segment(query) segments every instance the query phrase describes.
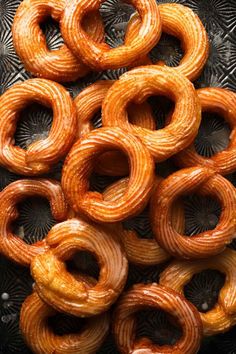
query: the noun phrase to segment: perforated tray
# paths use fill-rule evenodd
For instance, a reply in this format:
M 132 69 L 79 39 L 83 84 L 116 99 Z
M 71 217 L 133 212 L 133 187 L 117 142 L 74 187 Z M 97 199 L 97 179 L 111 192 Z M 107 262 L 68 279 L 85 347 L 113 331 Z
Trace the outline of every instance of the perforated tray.
M 157 3 L 176 2 L 189 6 L 199 15 L 205 26 L 209 36 L 211 49 L 207 64 L 201 76 L 195 83 L 196 87 L 219 86 L 236 91 L 236 0 L 186 0 L 172 1 L 157 1 Z M 26 297 L 32 290 L 32 280 L 27 269 L 17 266 L 0 256 L 0 354 L 23 353 L 30 353 L 23 342 L 19 329 L 19 316 L 20 306 Z M 31 77 L 25 70 L 14 50 L 12 41 L 11 26 L 15 12 L 21 1 L 17 0 L 0 0 L 0 95 L 14 84 L 25 80 Z M 43 238 L 54 223 L 48 203 L 41 199 L 31 198 L 19 205 L 20 217 L 14 226 L 16 231 L 26 242 L 31 243 Z M 47 136 L 52 120 L 52 112 L 40 106 L 35 105 L 30 107 L 22 113 L 15 136 L 15 144 L 25 148 L 33 141 Z M 185 199 L 186 233 L 190 235 L 214 227 L 218 220 L 220 213 L 219 205 L 214 201 L 193 196 Z M 228 144 L 230 130 L 226 123 L 220 118 L 214 115 L 204 119 L 195 142 L 195 147 L 200 154 L 209 156 L 222 149 Z M 102 5 L 101 10 L 107 34 L 106 41 L 112 48 L 122 43 L 127 22 L 133 11 L 132 7 L 117 0 L 108 0 Z M 175 328 L 169 328 L 163 314 L 145 312 L 140 316 L 137 329 L 139 335 L 147 335 L 155 341 L 162 343 L 171 343 L 179 334 Z M 196 277 L 187 291 L 189 299 L 201 310 L 204 302 L 210 306 L 215 300 L 215 295 L 222 284 L 222 277 L 218 273 L 206 272 L 200 277 Z M 236 353 L 236 328 L 227 333 L 204 340 L 199 353 L 223 353 L 231 354 Z M 157 47 L 152 50 L 151 58 L 154 62 L 159 59 L 163 59 L 171 66 L 177 65 L 181 57 L 182 52 L 178 41 L 164 34 Z M 98 79 L 117 79 L 126 69 L 114 70 L 98 73 L 93 73 L 75 83 L 66 84 L 65 86 L 74 98 L 85 87 Z M 126 288 L 137 282 L 149 282 L 158 281 L 158 277 L 164 265 L 144 268 L 131 265 Z M 153 237 L 146 209 L 142 214 L 124 223 L 124 227 L 136 230 L 141 237 Z M 57 24 L 51 21 L 41 24 L 50 49 L 57 49 L 63 42 Z M 165 120 L 165 115 L 169 109 L 169 102 L 164 103 L 157 99 L 150 99 L 157 122 L 157 128 L 161 128 Z M 88 271 L 91 275 L 96 276 L 98 272 L 97 266 L 89 256 L 82 254 L 78 261 L 80 269 Z M 78 324 L 74 319 L 64 317 L 57 321 L 57 329 L 58 333 L 74 330 Z M 0 191 L 12 181 L 22 178 L 0 166 Z M 103 176 L 93 175 L 91 182 L 91 189 L 102 190 L 115 179 Z M 157 166 L 158 173 L 165 177 L 177 169 L 171 159 Z M 118 353 L 111 334 L 97 353 Z M 60 180 L 61 163 L 57 165 L 49 176 Z M 95 127 L 101 127 L 101 119 L 99 114 L 94 117 L 93 123 Z M 236 185 L 235 173 L 227 177 Z M 234 244 L 230 246 L 236 248 Z

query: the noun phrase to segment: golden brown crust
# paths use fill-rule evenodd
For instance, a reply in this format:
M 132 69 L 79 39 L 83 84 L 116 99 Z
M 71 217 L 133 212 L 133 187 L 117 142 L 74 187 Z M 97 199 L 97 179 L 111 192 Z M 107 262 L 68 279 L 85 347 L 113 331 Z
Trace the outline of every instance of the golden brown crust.
M 199 99 L 193 86 L 189 80 L 173 68 L 153 66 L 140 67 L 132 70 L 122 75 L 119 80 L 115 82 L 108 92 L 102 106 L 102 121 L 104 126 L 112 127 L 116 126 L 126 130 L 139 137 L 149 150 L 156 161 L 162 161 L 166 159 L 187 147 L 192 142 L 196 135 L 200 124 L 201 114 Z M 176 102 L 171 121 L 164 129 L 153 131 L 129 123 L 126 108 L 129 102 L 143 103 L 147 97 L 152 95 L 164 95 Z
M 77 219 L 72 219 L 59 224 L 52 228 L 47 237 L 46 242 L 50 249 L 43 254 L 36 256 L 31 263 L 31 273 L 36 283 L 35 288 L 42 300 L 43 300 L 58 311 L 67 312 L 73 315 L 84 317 L 100 314 L 108 309 L 116 300 L 122 291 L 126 281 L 128 266 L 127 260 L 115 232 L 108 228 L 106 228 Z M 79 281 L 71 274 L 66 269 L 65 261 L 71 257 L 75 252 L 80 250 L 90 252 L 96 256 L 100 267 L 100 274 L 97 284 L 89 289 L 84 286 L 83 282 Z
M 162 24 L 162 31 L 170 35 L 177 37 L 181 42 L 184 54 L 178 66 L 173 69 L 176 70 L 186 76 L 189 80 L 194 81 L 200 74 L 208 58 L 209 50 L 208 36 L 202 23 L 196 14 L 189 8 L 180 4 L 174 4 L 160 4 L 158 7 L 160 13 Z M 139 31 L 141 22 L 139 16 L 137 15 L 132 17 L 129 23 L 125 40 L 128 44 L 132 39 L 136 37 Z M 141 65 L 148 65 L 152 64 L 151 60 L 147 57 L 140 58 L 138 62 L 132 65 L 134 66 Z M 155 65 L 165 65 L 165 63 L 158 61 Z M 155 45 L 159 42 L 157 41 Z
M 49 200 L 53 217 L 57 222 L 64 221 L 67 217 L 67 205 L 60 185 L 57 181 L 42 179 L 38 180 L 20 180 L 12 183 L 3 190 L 0 194 L 0 201 L 1 207 L 0 216 L 0 252 L 12 260 L 24 266 L 29 266 L 34 256 L 45 251 L 48 248 L 45 242 L 45 239 L 31 245 L 24 242 L 25 241 L 11 231 L 11 223 L 18 217 L 17 204 L 28 197 L 35 196 L 39 196 L 47 198 Z
M 226 280 L 224 285 L 220 291 L 217 304 L 215 305 L 213 309 L 205 313 L 199 313 L 203 324 L 204 335 L 210 336 L 211 335 L 215 335 L 228 330 L 231 327 L 236 324 L 236 280 L 235 276 L 236 272 L 236 252 L 227 248 L 224 252 L 217 256 L 205 260 L 197 261 L 174 261 L 161 273 L 160 280 L 161 285 L 167 286 L 180 293 L 183 294 L 185 285 L 191 280 L 192 276 L 204 270 L 211 269 L 218 270 L 226 275 Z
M 55 334 L 49 326 L 47 322 L 48 318 L 56 314 L 56 311 L 43 302 L 36 293 L 36 292 L 26 298 L 22 306 L 20 317 L 20 325 L 21 331 L 27 344 L 32 351 L 37 354 L 49 354 L 53 353 L 60 354 L 91 354 L 97 351 L 108 333 L 109 327 L 109 317 L 107 313 L 87 319 L 85 327 L 79 333 L 73 334 L 68 334 L 60 336 Z
M 73 81 L 87 74 L 90 70 L 80 59 L 75 57 L 68 47 L 64 43 L 59 49 L 51 51 L 47 45 L 45 36 L 40 27 L 40 23 L 50 16 L 59 23 L 65 7 L 65 0 L 24 0 L 20 5 L 15 16 L 12 29 L 14 46 L 17 53 L 24 64 L 25 68 L 35 76 L 60 82 L 66 82 Z M 102 41 L 104 37 L 104 33 L 103 24 L 99 14 L 97 12 L 91 14 L 86 18 L 85 29 L 94 41 Z
M 83 58 L 84 62 L 93 69 L 99 71 L 99 70 L 114 69 L 128 66 L 142 55 L 147 54 L 159 40 L 161 32 L 161 26 L 159 10 L 155 0 L 129 0 L 129 3 L 135 7 L 139 14 L 142 21 L 139 32 L 135 39 L 131 43 L 122 45 L 120 47 L 111 49 L 106 43 L 97 43 L 88 35 L 84 31 L 81 26 L 82 19 L 85 14 L 90 11 L 98 11 L 100 6 L 105 0 L 80 0 L 79 2 L 76 0 L 72 0 L 67 5 L 61 20 L 61 28 L 63 36 L 68 46 L 76 56 Z
M 59 161 L 66 155 L 73 143 L 75 138 L 77 124 L 76 111 L 72 100 L 69 94 L 64 87 L 54 82 L 43 79 L 31 79 L 15 85 L 5 92 L 0 98 L 0 164 L 12 171 L 24 175 L 33 176 L 48 172 L 53 165 Z M 35 102 L 52 108 L 53 112 L 53 120 L 51 129 L 47 138 L 31 143 L 25 151 L 19 147 L 14 146 L 14 133 L 16 128 L 19 112 L 33 102 Z
M 84 89 L 74 100 L 77 109 L 78 127 L 78 138 L 81 138 L 94 129 L 92 122 L 92 119 L 97 112 L 101 109 L 102 103 L 109 89 L 115 81 L 101 80 Z M 115 151 L 109 151 L 99 157 L 95 166 L 95 171 L 100 174 L 104 175 L 119 176 L 124 176 L 129 174 L 129 168 L 127 158 L 121 152 Z M 153 117 L 151 108 L 145 101 L 143 104 L 137 105 L 131 105 L 128 110 L 131 123 L 151 130 L 155 130 L 155 120 Z
M 145 206 L 148 201 L 151 191 L 154 178 L 154 163 L 146 147 L 142 144 L 140 140 L 129 133 L 118 128 L 101 128 L 91 132 L 74 144 L 65 162 L 62 175 L 62 185 L 68 201 L 71 206 L 76 212 L 80 212 L 86 215 L 92 219 L 101 222 L 115 222 L 120 221 L 139 213 Z M 108 150 L 114 150 L 116 149 L 123 151 L 129 157 L 130 171 L 130 180 L 126 192 L 120 199 L 115 202 L 105 201 L 101 193 L 89 191 L 89 178 L 95 162 L 98 156 Z
M 172 290 L 166 287 L 155 284 L 150 284 L 146 285 L 142 284 L 138 284 L 121 297 L 114 314 L 114 334 L 119 349 L 121 353 L 136 353 L 149 354 L 154 353 L 159 354 L 170 353 L 181 354 L 179 353 L 192 354 L 196 353 L 199 348 L 202 336 L 202 324 L 198 312 L 193 305 L 186 300 L 183 296 Z M 183 332 L 183 336 L 172 346 L 162 346 L 154 345 L 149 339 L 144 337 L 139 340 L 135 340 L 135 319 L 134 314 L 138 311 L 143 309 L 145 307 L 150 307 L 163 310 L 174 316 L 182 328 Z
M 193 144 L 177 155 L 176 160 L 180 166 L 184 167 L 197 166 L 203 166 L 214 169 L 218 173 L 225 175 L 232 173 L 236 170 L 236 94 L 228 90 L 220 88 L 205 88 L 197 90 L 203 112 L 211 112 L 216 113 L 223 117 L 229 125 L 231 129 L 230 141 L 228 147 L 209 158 L 199 155 L 196 151 Z
M 174 173 L 161 183 L 160 187 L 156 191 L 153 196 L 151 204 L 151 215 L 153 231 L 158 243 L 169 253 L 178 258 L 192 259 L 197 258 L 206 258 L 218 254 L 224 250 L 226 246 L 230 243 L 235 236 L 236 220 L 236 193 L 235 189 L 231 183 L 223 177 L 212 170 L 202 167 L 194 167 L 180 170 Z M 188 237 L 177 232 L 171 224 L 171 208 L 179 196 L 195 191 L 202 195 L 211 196 L 219 200 L 222 208 L 221 216 L 217 225 L 213 230 L 208 230 L 192 237 Z

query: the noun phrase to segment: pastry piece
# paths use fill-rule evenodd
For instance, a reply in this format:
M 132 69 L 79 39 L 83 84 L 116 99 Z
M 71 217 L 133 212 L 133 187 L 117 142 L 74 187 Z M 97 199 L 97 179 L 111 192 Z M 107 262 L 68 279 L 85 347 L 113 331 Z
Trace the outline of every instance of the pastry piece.
M 129 261 L 134 264 L 148 266 L 159 264 L 164 262 L 168 260 L 170 256 L 166 251 L 161 248 L 155 239 L 150 239 L 140 238 L 137 232 L 133 230 L 126 230 L 121 224 L 117 224 L 115 227 L 119 232 L 120 237 L 123 244 Z M 103 194 L 104 200 L 115 201 L 123 196 L 127 188 L 129 182 L 129 178 L 124 178 L 113 184 L 106 189 Z M 184 229 L 184 211 L 182 207 L 178 204 L 173 207 L 173 221 L 176 229 L 181 233 Z M 157 177 L 153 187 L 152 194 L 154 193 L 156 188 L 158 188 L 161 181 L 162 180 Z
M 236 270 L 236 252 L 230 249 L 226 249 L 224 252 L 217 256 L 205 260 L 187 261 L 174 261 L 160 274 L 160 285 L 167 286 L 184 295 L 184 287 L 191 279 L 194 275 L 208 269 L 218 270 L 219 271 L 226 275 L 225 283 L 219 293 L 218 301 L 214 308 L 204 313 L 199 312 L 203 325 L 204 335 L 208 336 L 215 335 L 228 330 L 231 327 L 236 324 L 236 276 L 235 278 Z
M 66 5 L 66 0 L 24 0 L 20 5 L 15 16 L 12 29 L 14 46 L 17 53 L 27 70 L 35 76 L 60 82 L 67 82 L 74 81 L 80 77 L 85 76 L 90 70 L 80 59 L 75 57 L 65 43 L 57 50 L 50 50 L 47 45 L 45 36 L 39 25 L 50 16 L 59 23 Z M 89 15 L 84 22 L 84 29 L 92 39 L 96 42 L 102 41 L 104 37 L 104 32 L 102 20 L 98 12 Z
M 46 244 L 51 248 L 42 254 L 35 257 L 31 264 L 31 273 L 36 283 L 35 288 L 42 300 L 55 309 L 59 311 L 66 312 L 76 316 L 87 317 L 99 314 L 107 310 L 116 300 L 122 291 L 126 281 L 128 269 L 128 263 L 124 252 L 114 230 L 106 229 L 100 226 L 77 219 L 72 219 L 65 222 L 58 224 L 51 229 L 46 239 Z M 96 285 L 88 289 L 84 284 L 67 271 L 65 262 L 72 257 L 74 253 L 80 251 L 87 251 L 96 256 L 100 269 L 100 273 L 98 281 Z
M 104 43 L 98 43 L 87 34 L 82 27 L 82 20 L 87 13 L 93 11 L 98 11 L 100 6 L 106 0 L 93 0 L 88 2 L 87 0 L 71 0 L 66 7 L 61 20 L 61 28 L 62 34 L 68 46 L 77 57 L 81 57 L 86 64 L 94 70 L 100 71 L 98 70 L 117 69 L 123 67 L 128 66 L 140 57 L 148 53 L 159 39 L 161 34 L 161 24 L 159 11 L 155 0 L 129 0 L 129 3 L 135 7 L 138 12 L 141 19 L 141 23 L 139 32 L 135 38 L 128 44 L 122 45 L 116 48 L 110 48 L 108 44 Z
M 75 212 L 80 212 L 99 222 L 115 222 L 120 221 L 139 213 L 145 206 L 148 201 L 151 192 L 154 179 L 154 163 L 146 147 L 142 144 L 140 140 L 128 132 L 124 131 L 119 128 L 103 128 L 92 131 L 83 138 L 77 141 L 72 148 L 65 162 L 62 175 L 62 185 L 68 201 L 70 205 Z M 101 193 L 89 191 L 89 178 L 96 162 L 97 158 L 103 153 L 110 150 L 120 150 L 126 154 L 129 160 L 130 170 L 130 179 L 126 191 L 123 196 L 114 202 L 104 200 Z
M 108 90 L 114 82 L 109 80 L 101 80 L 89 86 L 85 89 L 76 97 L 74 101 L 76 105 L 78 122 L 78 137 L 82 137 L 92 130 L 94 129 L 92 122 L 94 115 L 101 109 L 102 103 L 106 95 Z M 119 176 L 124 176 L 129 174 L 129 167 L 125 155 L 117 151 L 108 152 L 108 151 L 98 158 L 95 168 L 96 172 L 104 175 Z M 156 123 L 153 117 L 151 108 L 146 102 L 140 105 L 130 105 L 128 110 L 131 123 L 151 130 L 155 130 Z
M 209 46 L 207 33 L 202 23 L 199 18 L 189 7 L 178 4 L 169 3 L 165 4 L 160 4 L 158 7 L 160 13 L 162 25 L 162 31 L 168 34 L 178 38 L 181 42 L 184 54 L 178 66 L 174 68 L 176 70 L 186 76 L 189 80 L 193 81 L 197 79 L 201 72 L 208 58 L 209 50 Z M 125 43 L 130 43 L 138 35 L 141 24 L 141 20 L 138 14 L 132 17 L 129 23 L 125 39 Z M 133 66 L 153 64 L 151 60 L 148 56 L 139 59 L 138 62 L 133 64 Z M 158 61 L 155 65 L 165 65 L 165 63 Z M 158 44 L 158 40 L 155 44 Z
M 60 185 L 57 181 L 42 179 L 38 180 L 19 180 L 8 185 L 0 194 L 0 202 L 1 206 L 0 215 L 0 253 L 4 254 L 5 256 L 18 263 L 25 266 L 29 266 L 34 256 L 45 251 L 47 247 L 45 239 L 31 245 L 26 243 L 12 231 L 12 225 L 18 216 L 17 204 L 28 197 L 37 196 L 44 197 L 49 200 L 53 217 L 58 222 L 66 220 L 67 216 L 67 205 Z
M 212 170 L 202 167 L 194 167 L 180 170 L 172 174 L 160 184 L 153 196 L 151 203 L 151 215 L 153 231 L 157 241 L 166 251 L 175 257 L 188 259 L 205 258 L 221 253 L 232 240 L 235 236 L 236 226 L 236 192 L 234 186 L 226 179 Z M 205 196 L 209 196 L 217 199 L 221 205 L 222 209 L 218 224 L 213 230 L 208 230 L 199 234 L 189 237 L 178 232 L 171 223 L 172 207 L 178 198 L 184 195 L 195 191 L 201 195 Z
M 64 87 L 54 82 L 43 79 L 31 79 L 15 85 L 5 92 L 0 98 L 0 164 L 6 168 L 16 173 L 30 176 L 42 174 L 48 172 L 53 165 L 59 161 L 65 156 L 75 140 L 77 123 L 76 110 L 73 102 L 69 94 Z M 28 146 L 27 150 L 22 149 L 14 145 L 14 134 L 19 116 L 20 111 L 30 104 L 35 102 L 46 106 L 52 108 L 53 112 L 53 120 L 51 129 L 47 138 L 42 140 L 35 141 Z
M 226 89 L 209 87 L 197 90 L 203 112 L 208 112 L 215 113 L 223 117 L 229 125 L 231 129 L 230 142 L 227 148 L 215 154 L 209 158 L 202 156 L 197 153 L 193 144 L 177 155 L 176 158 L 177 163 L 182 167 L 199 166 L 203 166 L 211 168 L 217 172 L 224 175 L 232 173 L 236 170 L 236 94 Z
M 117 126 L 130 132 L 141 139 L 157 162 L 163 161 L 190 145 L 197 133 L 201 119 L 201 109 L 198 97 L 194 88 L 190 81 L 176 70 L 171 68 L 152 65 L 153 66 L 140 67 L 132 70 L 122 75 L 119 80 L 115 82 L 109 90 L 102 105 L 102 121 L 104 126 L 112 127 Z M 154 131 L 129 123 L 126 106 L 131 102 L 139 104 L 143 102 L 150 96 L 161 95 L 166 96 L 175 102 L 175 108 L 170 121 L 168 125 L 161 129 Z
M 122 296 L 118 304 L 114 314 L 114 334 L 120 352 L 126 354 L 126 353 L 149 354 L 155 353 L 159 354 L 168 353 L 176 353 L 195 354 L 199 349 L 202 336 L 202 326 L 200 316 L 194 306 L 181 295 L 169 288 L 155 284 L 138 284 Z M 175 344 L 171 345 L 160 346 L 151 342 L 148 338 L 144 337 L 139 339 L 135 339 L 135 325 L 136 327 L 135 313 L 149 307 L 154 308 L 159 310 L 163 310 L 174 317 L 180 327 L 182 328 L 183 334 L 179 340 Z

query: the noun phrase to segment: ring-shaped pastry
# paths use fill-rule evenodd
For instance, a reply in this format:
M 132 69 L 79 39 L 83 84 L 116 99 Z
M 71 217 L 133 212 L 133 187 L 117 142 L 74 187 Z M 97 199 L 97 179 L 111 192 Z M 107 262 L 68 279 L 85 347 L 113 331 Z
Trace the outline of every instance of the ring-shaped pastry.
M 62 185 L 68 201 L 70 205 L 75 212 L 80 212 L 88 216 L 95 221 L 112 223 L 123 220 L 139 213 L 145 206 L 148 201 L 151 192 L 154 179 L 154 163 L 149 152 L 139 139 L 128 132 L 124 131 L 119 128 L 101 128 L 92 131 L 74 144 L 65 162 L 62 174 Z M 89 178 L 96 160 L 98 156 L 108 150 L 120 150 L 128 156 L 130 168 L 130 177 L 127 189 L 123 196 L 115 202 L 105 201 L 101 193 L 89 191 Z
M 116 224 L 116 228 L 119 232 L 120 237 L 125 249 L 126 253 L 128 259 L 131 263 L 139 265 L 150 266 L 160 264 L 170 259 L 170 255 L 166 251 L 161 248 L 155 239 L 140 238 L 138 234 L 135 230 L 126 230 L 122 224 Z M 125 178 L 116 182 L 107 188 L 103 193 L 104 199 L 114 201 L 122 197 L 126 190 L 129 182 L 129 178 Z M 181 233 L 184 229 L 184 211 L 182 207 L 178 204 L 174 205 L 173 212 L 173 223 L 176 229 Z M 153 187 L 152 195 L 161 182 L 161 178 L 157 178 Z
M 181 295 L 169 288 L 155 284 L 137 284 L 125 294 L 120 299 L 114 314 L 114 332 L 119 351 L 124 354 L 128 353 L 147 354 L 163 354 L 172 353 L 177 354 L 181 353 L 188 354 L 195 354 L 199 348 L 202 336 L 202 325 L 200 317 L 196 308 Z M 165 311 L 174 317 L 183 330 L 183 334 L 179 340 L 173 345 L 169 345 L 161 346 L 153 344 L 148 338 L 144 337 L 139 340 L 135 339 L 135 313 L 145 307 L 149 307 Z
M 78 127 L 78 138 L 82 137 L 94 129 L 92 122 L 94 115 L 101 109 L 102 103 L 106 95 L 108 90 L 115 81 L 101 80 L 85 88 L 74 100 L 77 109 Z M 103 175 L 120 176 L 128 175 L 129 171 L 129 168 L 126 157 L 118 151 L 113 151 L 111 152 L 107 152 L 100 156 L 96 164 L 95 171 Z M 151 107 L 145 102 L 140 105 L 131 105 L 128 110 L 131 123 L 151 130 L 155 130 L 156 124 L 152 114 Z
M 215 113 L 223 117 L 229 125 L 231 129 L 230 140 L 228 147 L 209 158 L 202 156 L 197 153 L 193 144 L 181 152 L 175 157 L 178 164 L 182 167 L 199 166 L 203 166 L 211 168 L 217 172 L 224 175 L 232 173 L 236 170 L 236 94 L 226 89 L 218 88 L 205 88 L 197 90 L 202 108 L 202 112 L 208 112 Z
M 67 82 L 74 81 L 80 77 L 85 76 L 90 70 L 80 59 L 75 57 L 68 47 L 64 44 L 57 50 L 50 50 L 47 45 L 45 35 L 40 27 L 40 23 L 50 16 L 59 23 L 66 5 L 66 1 L 62 0 L 24 0 L 20 5 L 15 15 L 12 29 L 14 46 L 17 53 L 24 65 L 27 71 L 31 72 L 34 76 L 61 82 Z M 104 36 L 103 24 L 100 16 L 98 12 L 87 16 L 84 28 L 93 39 L 96 42 L 102 41 Z
M 128 264 L 127 260 L 116 233 L 112 230 L 77 219 L 72 219 L 56 225 L 55 225 L 47 235 L 46 242 L 50 249 L 42 254 L 35 257 L 31 264 L 31 273 L 36 283 L 35 289 L 42 300 L 55 309 L 62 312 L 66 312 L 76 316 L 87 317 L 99 314 L 107 310 L 116 300 L 119 295 L 122 291 L 126 281 L 128 269 Z M 77 280 L 72 274 L 67 271 L 65 262 L 77 251 L 87 251 L 95 255 L 100 266 L 100 272 L 98 281 L 96 285 L 88 289 L 82 282 Z
M 81 25 L 84 15 L 91 11 L 98 11 L 100 6 L 105 0 L 95 0 L 91 1 L 83 0 L 71 0 L 67 5 L 61 20 L 61 29 L 63 37 L 68 46 L 76 56 L 81 57 L 88 66 L 97 71 L 111 69 L 116 69 L 122 67 L 126 67 L 130 65 L 142 55 L 144 55 L 148 53 L 159 39 L 161 34 L 161 25 L 160 16 L 157 4 L 155 0 L 129 0 L 129 3 L 135 7 L 138 12 L 142 22 L 140 27 L 140 31 L 130 44 L 125 44 L 115 48 L 111 48 L 105 43 L 97 43 L 83 30 Z
M 76 134 L 77 123 L 76 110 L 73 102 L 69 94 L 64 87 L 52 81 L 41 79 L 31 79 L 15 85 L 5 92 L 0 98 L 0 164 L 11 171 L 20 174 L 30 176 L 37 175 L 49 172 L 50 168 L 64 157 L 73 144 Z M 14 135 L 20 111 L 33 102 L 45 105 L 53 109 L 53 120 L 51 129 L 47 138 L 33 142 L 29 146 L 26 150 L 14 145 Z
M 235 236 L 236 226 L 236 192 L 234 186 L 226 179 L 212 170 L 202 167 L 196 167 L 194 168 L 188 168 L 177 171 L 165 179 L 153 195 L 151 203 L 151 216 L 153 231 L 158 243 L 169 253 L 175 257 L 187 259 L 204 258 L 212 256 L 221 253 L 232 240 Z M 217 199 L 221 205 L 222 211 L 218 223 L 215 228 L 190 237 L 181 234 L 176 231 L 171 223 L 172 206 L 179 196 L 195 191 L 204 196 L 210 196 Z
M 36 354 L 49 354 L 53 353 L 62 354 L 91 354 L 97 351 L 103 342 L 109 330 L 109 317 L 107 313 L 87 319 L 84 327 L 78 333 L 59 335 L 61 336 L 55 334 L 48 324 L 47 320 L 51 317 L 57 314 L 57 313 L 54 309 L 43 302 L 39 297 L 35 291 L 33 294 L 27 297 L 22 306 L 20 316 L 20 329 L 29 348 Z M 86 287 L 87 280 L 85 277 L 84 282 Z
M 236 270 L 236 252 L 232 250 L 228 249 L 219 255 L 205 260 L 195 261 L 174 261 L 160 274 L 160 285 L 167 286 L 182 294 L 184 293 L 184 287 L 191 279 L 194 275 L 208 269 L 218 270 L 226 275 L 226 280 L 224 285 L 221 289 L 219 293 L 218 301 L 214 307 L 214 308 L 205 313 L 199 312 L 203 325 L 204 336 L 208 336 L 215 335 L 226 331 L 231 327 L 236 324 L 236 276 L 235 278 Z
M 161 17 L 162 25 L 162 30 L 163 32 L 178 38 L 181 42 L 184 54 L 179 64 L 173 69 L 177 70 L 192 81 L 196 80 L 200 74 L 208 58 L 209 50 L 209 46 L 207 33 L 202 23 L 197 15 L 189 8 L 180 4 L 167 3 L 158 5 Z M 138 35 L 141 23 L 140 17 L 138 15 L 134 15 L 129 22 L 125 39 L 125 43 L 130 43 Z M 149 65 L 153 63 L 147 56 L 138 59 L 138 64 Z M 159 61 L 154 65 L 165 65 L 164 62 Z M 132 66 L 137 66 L 135 62 Z
M 149 150 L 156 161 L 160 162 L 170 157 L 190 145 L 197 133 L 201 119 L 201 109 L 199 100 L 195 90 L 191 82 L 184 76 L 172 68 L 153 66 L 140 67 L 132 70 L 122 75 L 118 81 L 116 81 L 108 91 L 102 106 L 102 118 L 103 126 L 108 126 L 112 127 L 117 126 L 139 137 Z M 170 123 L 162 129 L 153 131 L 129 123 L 127 111 L 127 106 L 130 102 L 141 103 L 150 95 L 163 95 L 175 101 L 175 108 Z
M 28 197 L 37 196 L 43 197 L 49 200 L 53 217 L 58 222 L 66 220 L 67 216 L 67 205 L 60 185 L 57 181 L 42 179 L 38 180 L 19 180 L 8 185 L 0 194 L 0 201 L 1 207 L 0 216 L 0 252 L 13 261 L 25 266 L 28 266 L 36 255 L 45 251 L 47 247 L 45 241 L 45 239 L 30 245 L 11 231 L 11 223 L 18 218 L 17 204 Z

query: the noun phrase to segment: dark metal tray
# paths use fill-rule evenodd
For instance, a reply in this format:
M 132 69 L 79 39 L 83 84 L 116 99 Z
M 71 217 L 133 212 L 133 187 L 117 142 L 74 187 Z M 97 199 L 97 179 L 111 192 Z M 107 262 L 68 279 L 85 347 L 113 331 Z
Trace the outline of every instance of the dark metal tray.
M 211 49 L 207 64 L 201 76 L 195 83 L 196 87 L 219 86 L 236 91 L 236 0 L 179 0 L 157 1 L 158 3 L 175 2 L 189 6 L 198 14 L 205 26 L 209 36 Z M 27 269 L 16 266 L 0 255 L 0 354 L 23 353 L 31 353 L 24 343 L 19 330 L 19 313 L 22 302 L 31 291 L 33 282 Z M 11 27 L 15 12 L 22 0 L 0 0 L 0 94 L 16 83 L 32 77 L 25 69 L 14 51 L 12 40 Z M 31 243 L 43 238 L 54 223 L 48 203 L 42 199 L 31 198 L 19 205 L 20 216 L 15 226 L 16 230 L 26 242 Z M 15 136 L 15 144 L 25 148 L 34 140 L 47 136 L 52 120 L 51 111 L 40 106 L 34 105 L 25 110 L 18 124 Z M 221 211 L 216 201 L 193 196 L 185 199 L 186 233 L 190 235 L 214 227 L 218 220 Z M 200 154 L 209 156 L 222 149 L 228 144 L 230 131 L 226 123 L 217 116 L 212 116 L 203 121 L 194 145 Z M 133 11 L 132 7 L 117 0 L 108 0 L 101 6 L 101 13 L 103 17 L 107 35 L 106 41 L 111 46 L 116 46 L 122 43 L 126 24 Z M 200 309 L 203 303 L 213 306 L 217 298 L 217 292 L 222 285 L 222 276 L 216 272 L 205 271 L 201 276 L 195 277 L 186 292 L 189 299 Z M 146 335 L 160 343 L 171 343 L 179 334 L 175 328 L 169 328 L 166 319 L 161 313 L 153 313 L 149 312 L 142 313 L 138 321 L 138 335 Z M 199 353 L 220 353 L 231 354 L 236 353 L 236 328 L 232 328 L 228 333 L 204 339 Z M 180 59 L 182 54 L 178 41 L 164 34 L 160 43 L 151 51 L 151 57 L 154 62 L 158 59 L 165 59 L 169 65 L 175 66 Z M 144 268 L 130 265 L 127 287 L 137 282 L 156 282 L 164 265 Z M 65 85 L 73 97 L 88 85 L 98 79 L 117 79 L 126 69 L 122 68 L 118 70 L 91 74 L 77 82 Z M 124 227 L 136 230 L 143 237 L 152 237 L 147 209 L 142 214 L 124 223 Z M 49 21 L 41 26 L 46 35 L 49 48 L 55 49 L 63 43 L 57 23 Z M 157 125 L 159 129 L 164 123 L 164 119 L 169 107 L 169 101 L 161 105 L 159 100 L 150 100 L 157 120 Z M 79 260 L 80 268 L 95 276 L 98 272 L 97 266 L 88 255 L 82 254 Z M 5 169 L 0 166 L 0 191 L 12 181 L 22 178 Z M 101 190 L 115 179 L 104 176 L 93 175 L 91 182 L 92 189 Z M 58 334 L 75 329 L 75 322 L 70 318 L 63 316 L 56 327 Z M 158 166 L 158 173 L 165 177 L 177 168 L 171 159 Z M 111 334 L 97 353 L 118 353 Z M 62 163 L 56 166 L 50 176 L 59 180 Z M 101 126 L 100 116 L 96 115 L 93 122 L 95 127 Z M 235 186 L 236 184 L 235 174 L 227 176 Z M 236 249 L 236 245 L 232 243 L 231 247 Z

